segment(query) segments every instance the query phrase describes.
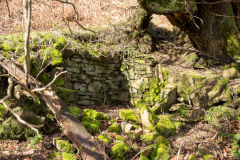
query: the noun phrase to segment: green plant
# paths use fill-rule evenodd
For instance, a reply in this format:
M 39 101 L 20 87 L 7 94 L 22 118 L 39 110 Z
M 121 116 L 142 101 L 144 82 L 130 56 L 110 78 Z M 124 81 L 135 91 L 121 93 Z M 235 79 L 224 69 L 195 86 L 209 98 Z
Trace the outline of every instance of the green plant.
M 235 134 L 233 137 L 232 142 L 232 146 L 233 148 L 232 153 L 234 157 L 239 158 L 240 158 L 240 134 Z

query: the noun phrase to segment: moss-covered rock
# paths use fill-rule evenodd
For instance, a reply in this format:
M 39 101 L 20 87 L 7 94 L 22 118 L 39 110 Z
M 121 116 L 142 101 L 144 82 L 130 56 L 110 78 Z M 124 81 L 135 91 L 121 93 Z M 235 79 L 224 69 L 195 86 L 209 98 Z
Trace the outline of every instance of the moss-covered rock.
M 78 117 L 80 113 L 80 111 L 81 111 L 79 107 L 75 106 L 70 106 L 68 107 L 71 113 L 76 117 Z
M 228 78 L 231 79 L 236 78 L 239 74 L 239 69 L 237 65 L 235 64 L 229 64 L 231 65 L 227 65 L 222 68 L 222 75 L 224 78 Z
M 210 154 L 208 155 L 203 155 L 203 160 L 215 160 L 215 159 L 214 155 Z
M 2 123 L 0 126 L 0 138 L 3 139 L 11 139 L 26 140 L 27 138 L 35 135 L 35 132 L 24 126 L 17 121 L 14 117 L 11 116 L 4 121 Z
M 84 109 L 82 114 L 83 116 L 87 116 L 93 119 L 102 120 L 108 120 L 109 118 L 109 116 L 105 115 L 105 114 L 92 109 Z
M 77 156 L 75 154 L 71 153 L 63 152 L 62 155 L 62 160 L 77 160 Z
M 147 106 L 145 103 L 143 103 L 139 102 L 138 104 L 137 102 L 136 108 L 138 108 L 140 113 L 141 119 L 141 124 L 142 124 L 144 128 L 152 130 L 155 130 L 155 127 L 154 127 L 157 123 L 159 119 L 158 118 Z
M 215 126 L 216 127 L 221 127 L 221 123 L 224 123 L 226 120 L 231 121 L 229 120 L 236 119 L 237 117 L 237 111 L 229 107 L 223 106 L 216 106 L 212 107 L 207 111 L 204 119 L 209 123 Z
M 56 139 L 55 144 L 56 142 L 56 147 L 58 150 L 58 151 L 62 152 L 73 153 L 77 150 L 76 149 L 73 144 L 71 144 L 68 140 Z
M 129 109 L 122 109 L 120 112 L 119 116 L 121 116 L 119 117 L 125 121 L 129 121 L 137 123 L 140 123 L 141 122 L 139 113 L 137 112 L 139 111 L 134 110 L 136 111 Z
M 171 148 L 169 140 L 167 138 L 160 136 L 158 137 L 157 138 L 155 146 L 157 146 L 152 150 L 151 151 L 149 155 L 149 158 L 153 160 L 153 159 L 157 159 L 168 160 L 170 159 L 172 149 Z
M 126 153 L 130 151 L 131 147 L 128 146 L 125 142 L 121 141 L 122 142 L 115 142 L 117 143 L 113 145 L 111 151 L 111 155 L 115 158 L 121 160 L 119 159 L 124 160 L 127 158 L 124 157 Z
M 188 160 L 197 160 L 197 159 L 192 153 L 188 158 Z
M 175 134 L 178 129 L 181 129 L 179 128 L 183 125 L 182 124 L 181 122 L 173 121 L 170 115 L 162 115 L 158 116 L 159 118 L 159 120 L 156 126 L 156 129 L 160 134 L 168 136 L 171 135 Z
M 140 129 L 136 129 L 132 131 L 129 133 L 127 134 L 129 135 L 127 135 L 130 140 L 134 141 L 140 138 L 140 137 L 143 133 L 143 132 L 142 128 L 138 128 Z
M 56 87 L 55 92 L 56 90 L 57 95 L 67 104 L 68 104 L 77 100 L 76 97 L 77 91 L 75 90 L 73 90 L 61 87 Z
M 115 133 L 120 134 L 120 128 L 119 124 L 115 122 L 114 124 L 113 122 L 113 124 L 109 126 L 107 130 L 110 132 L 114 132 Z
M 126 140 L 127 139 L 119 135 L 118 134 L 115 138 L 116 140 L 123 141 L 125 142 Z
M 83 125 L 90 133 L 94 135 L 99 132 L 101 125 L 101 123 L 97 120 L 90 117 L 84 116 L 86 117 L 83 117 L 81 121 Z
M 110 135 L 106 133 L 102 134 L 100 134 L 97 138 L 101 141 L 107 143 L 111 143 L 112 141 L 112 139 Z
M 156 132 L 149 132 L 151 133 L 143 134 L 141 135 L 140 139 L 141 139 L 143 143 L 148 144 L 152 144 L 157 136 L 158 136 L 158 133 Z

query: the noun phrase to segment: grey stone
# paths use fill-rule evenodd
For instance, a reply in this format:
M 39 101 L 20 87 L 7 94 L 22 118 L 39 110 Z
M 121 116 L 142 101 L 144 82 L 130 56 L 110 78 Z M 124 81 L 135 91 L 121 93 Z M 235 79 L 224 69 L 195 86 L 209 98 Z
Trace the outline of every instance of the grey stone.
M 80 70 L 77 68 L 73 68 L 67 67 L 66 70 L 70 72 L 76 73 L 80 73 Z
M 129 133 L 133 127 L 133 124 L 125 122 L 121 122 L 121 128 L 124 133 Z
M 98 81 L 94 81 L 88 84 L 88 90 L 91 92 L 96 93 L 94 92 L 99 92 L 102 86 L 102 83 Z
M 87 85 L 85 84 L 74 83 L 74 88 L 75 90 L 79 90 L 81 92 L 85 92 L 87 89 Z
M 133 141 L 134 141 L 140 138 L 140 137 L 143 133 L 143 132 L 142 128 L 139 128 L 134 130 L 129 133 L 128 134 L 128 138 L 129 138 Z

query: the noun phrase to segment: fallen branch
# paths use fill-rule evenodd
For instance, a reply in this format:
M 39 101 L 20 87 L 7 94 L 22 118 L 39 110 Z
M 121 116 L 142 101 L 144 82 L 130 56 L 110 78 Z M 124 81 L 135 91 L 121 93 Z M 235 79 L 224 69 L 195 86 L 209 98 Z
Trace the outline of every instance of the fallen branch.
M 63 128 L 63 132 L 72 142 L 80 151 L 80 154 L 83 160 L 108 160 L 109 158 L 107 155 L 104 151 L 102 147 L 88 132 L 77 118 L 70 112 L 68 108 L 63 102 L 51 88 L 49 88 L 36 93 L 44 100 L 44 101 L 48 107 L 52 110 L 56 118 L 56 119 Z M 4 56 L 0 54 L 0 66 L 2 66 L 11 76 L 14 81 L 20 85 L 25 88 L 27 88 L 25 85 L 26 79 L 24 71 L 13 63 L 5 58 Z M 31 88 L 42 88 L 43 85 L 31 76 L 29 74 L 29 82 L 27 85 Z
M 45 125 L 33 125 L 25 121 L 16 113 L 9 107 L 8 106 L 5 102 L 7 100 L 10 98 L 11 98 L 11 93 L 13 86 L 13 82 L 11 78 L 9 76 L 8 81 L 9 85 L 7 90 L 7 94 L 4 98 L 0 100 L 0 103 L 2 103 L 6 110 L 11 112 L 12 115 L 16 118 L 18 122 L 26 126 L 32 130 L 36 132 L 37 136 L 41 137 L 40 136 L 39 132 L 37 128 L 40 128 L 44 126 Z
M 60 75 L 67 73 L 67 71 L 64 71 L 59 73 L 57 72 L 56 72 L 53 79 L 50 83 L 45 86 L 41 88 L 36 88 L 30 91 L 33 92 L 40 92 L 44 90 L 45 90 L 52 85 L 53 85 L 53 84 L 57 79 Z

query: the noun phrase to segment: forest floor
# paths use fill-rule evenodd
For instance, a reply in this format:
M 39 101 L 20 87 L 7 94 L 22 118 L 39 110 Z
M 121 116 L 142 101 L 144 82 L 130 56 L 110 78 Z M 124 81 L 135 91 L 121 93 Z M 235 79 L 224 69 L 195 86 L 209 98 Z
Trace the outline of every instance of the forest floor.
M 218 131 L 205 124 L 200 122 L 187 125 L 186 129 L 180 131 L 174 136 L 170 138 L 171 144 L 173 146 L 172 157 L 173 160 L 180 160 L 185 159 L 190 155 L 186 155 L 186 152 L 191 150 L 191 153 L 195 155 L 197 147 L 195 142 L 189 141 L 190 137 L 198 137 L 199 141 L 201 140 L 205 142 L 205 146 L 223 160 L 232 159 L 231 149 L 231 140 L 224 140 L 219 137 Z M 86 0 L 80 1 L 74 0 L 79 14 L 79 22 L 87 28 L 98 28 L 124 21 L 132 14 L 131 8 L 137 7 L 137 0 Z M 44 0 L 39 1 L 33 1 L 32 30 L 37 31 L 52 31 L 61 30 L 70 26 L 71 29 L 81 29 L 81 27 L 75 23 L 75 18 L 74 11 L 71 5 L 65 4 L 64 5 L 56 1 Z M 31 145 L 33 140 L 24 141 L 10 140 L 0 141 L 0 160 L 45 160 L 49 159 L 49 155 L 53 153 L 54 146 L 52 138 L 62 136 L 61 133 L 56 133 L 52 135 L 44 135 L 42 140 L 37 145 Z M 5 35 L 18 32 L 22 32 L 22 1 L 16 0 L 9 0 L 10 18 L 8 15 L 8 9 L 5 1 L 0 1 L 0 33 Z M 124 108 L 128 108 L 128 106 L 91 106 L 87 108 L 95 109 L 107 114 L 112 118 L 118 118 L 119 110 Z M 153 20 L 159 27 L 163 27 L 169 30 L 173 30 L 173 27 L 167 19 L 163 16 L 158 16 L 154 15 Z M 224 128 L 229 133 L 236 128 L 234 121 Z M 131 153 L 127 159 L 131 159 L 136 155 Z

